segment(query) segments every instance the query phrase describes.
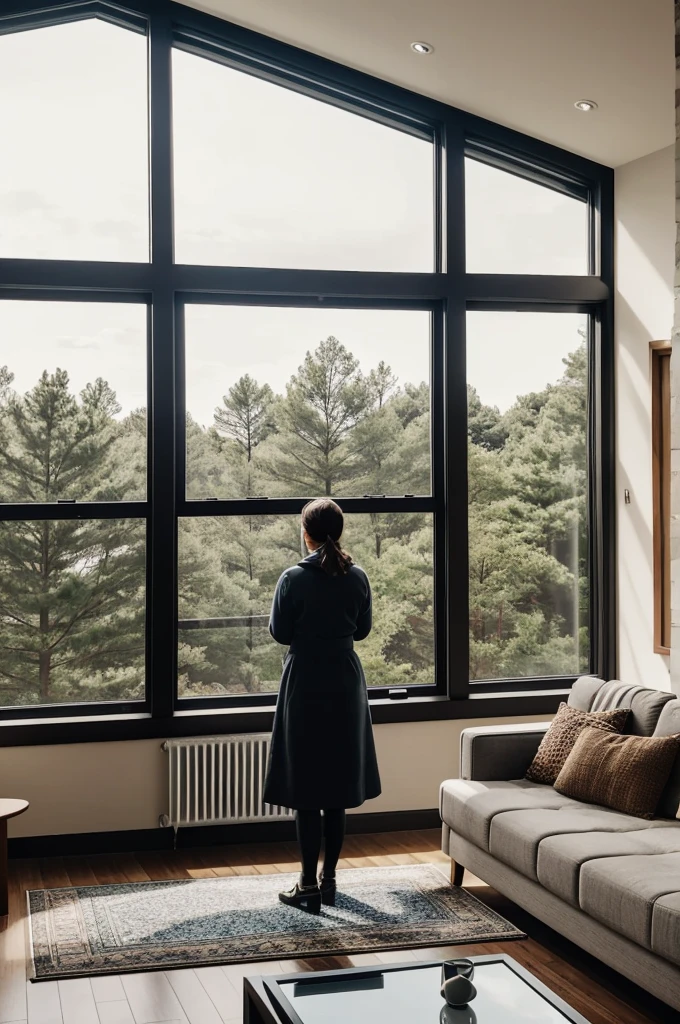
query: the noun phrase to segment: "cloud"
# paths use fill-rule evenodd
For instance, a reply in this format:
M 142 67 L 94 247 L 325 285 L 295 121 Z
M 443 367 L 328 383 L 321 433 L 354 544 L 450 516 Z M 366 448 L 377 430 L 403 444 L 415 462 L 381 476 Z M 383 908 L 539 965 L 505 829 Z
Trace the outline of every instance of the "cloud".
M 101 346 L 98 342 L 93 339 L 88 337 L 68 336 L 63 336 L 56 339 L 56 345 L 58 348 L 74 350 L 83 350 L 88 349 L 99 350 Z
M 126 242 L 139 236 L 140 232 L 140 225 L 130 220 L 119 219 L 121 220 L 108 219 L 95 222 L 92 227 L 93 234 L 100 237 L 115 238 L 121 241 Z
M 0 194 L 0 211 L 16 215 L 39 212 L 46 213 L 52 213 L 55 209 L 54 205 L 50 203 L 39 193 L 33 190 L 11 190 Z

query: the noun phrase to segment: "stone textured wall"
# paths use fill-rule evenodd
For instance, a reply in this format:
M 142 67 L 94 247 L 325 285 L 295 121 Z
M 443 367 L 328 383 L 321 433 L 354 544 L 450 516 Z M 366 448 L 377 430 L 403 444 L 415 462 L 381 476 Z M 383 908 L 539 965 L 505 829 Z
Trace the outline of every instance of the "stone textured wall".
M 674 302 L 674 321 L 672 339 L 671 378 L 671 597 L 671 682 L 674 692 L 680 694 L 680 0 L 675 0 L 675 43 L 676 77 L 675 99 L 676 111 L 676 155 L 675 159 L 676 175 L 676 236 Z

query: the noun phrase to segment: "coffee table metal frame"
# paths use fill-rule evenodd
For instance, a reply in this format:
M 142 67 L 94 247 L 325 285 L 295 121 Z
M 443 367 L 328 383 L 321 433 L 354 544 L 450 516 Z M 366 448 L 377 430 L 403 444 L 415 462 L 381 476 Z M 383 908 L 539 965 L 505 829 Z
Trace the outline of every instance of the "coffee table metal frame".
M 335 981 L 346 981 L 350 976 L 360 980 L 379 976 L 390 972 L 414 970 L 441 966 L 442 961 L 427 960 L 360 968 L 352 968 L 321 972 L 308 972 L 271 976 L 253 976 L 244 978 L 244 1024 L 304 1024 L 280 987 L 281 982 L 294 982 L 303 985 L 325 982 L 331 984 Z M 476 967 L 496 963 L 503 963 L 527 985 L 546 1000 L 551 1007 L 559 1011 L 570 1024 L 591 1024 L 585 1018 L 506 953 L 470 957 Z

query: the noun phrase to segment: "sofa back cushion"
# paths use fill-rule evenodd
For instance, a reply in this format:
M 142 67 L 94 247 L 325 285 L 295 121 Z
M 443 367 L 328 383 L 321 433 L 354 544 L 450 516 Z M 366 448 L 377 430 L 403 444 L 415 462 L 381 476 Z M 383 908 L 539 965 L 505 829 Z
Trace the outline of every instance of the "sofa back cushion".
M 658 806 L 657 813 L 660 817 L 680 818 L 680 753 L 676 758 L 667 783 Z M 663 708 L 654 732 L 654 737 L 662 737 L 680 734 L 680 699 L 676 698 L 666 703 Z
M 676 699 L 673 694 L 636 685 L 627 684 L 618 680 L 604 681 L 591 677 L 583 676 L 574 683 L 568 701 L 569 706 L 585 711 L 596 712 L 606 711 L 618 708 L 631 708 L 624 730 L 626 734 L 645 736 L 653 735 L 663 709 L 666 704 Z
M 581 731 L 555 783 L 555 789 L 561 794 L 574 799 L 609 807 L 625 814 L 651 819 L 655 814 L 664 788 L 680 748 L 680 736 L 654 737 L 626 736 L 604 731 L 600 728 L 587 727 Z

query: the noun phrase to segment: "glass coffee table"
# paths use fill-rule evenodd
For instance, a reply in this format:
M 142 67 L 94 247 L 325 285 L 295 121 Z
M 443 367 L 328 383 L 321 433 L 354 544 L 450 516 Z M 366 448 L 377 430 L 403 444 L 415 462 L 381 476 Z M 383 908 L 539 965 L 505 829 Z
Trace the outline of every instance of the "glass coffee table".
M 413 962 L 397 965 L 289 975 L 246 978 L 244 982 L 244 1024 L 375 1024 L 530 1024 L 590 1024 L 587 1020 L 509 956 L 500 954 L 472 957 L 477 996 L 467 1007 L 449 1008 L 440 995 L 441 961 Z

